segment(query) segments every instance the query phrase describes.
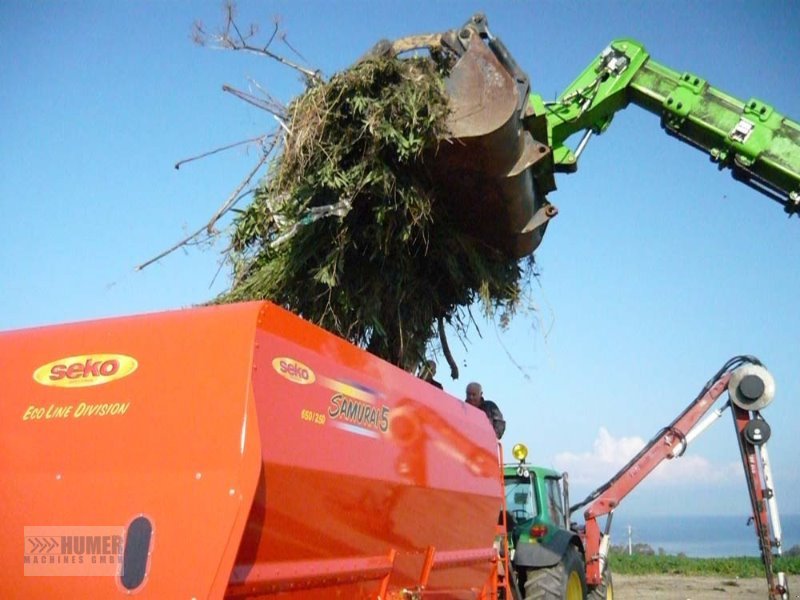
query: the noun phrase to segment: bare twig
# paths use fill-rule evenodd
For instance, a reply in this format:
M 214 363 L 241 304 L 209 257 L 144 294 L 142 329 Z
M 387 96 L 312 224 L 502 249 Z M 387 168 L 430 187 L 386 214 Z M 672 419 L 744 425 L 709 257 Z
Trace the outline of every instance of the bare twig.
M 527 381 L 531 381 L 531 376 L 526 368 L 519 364 L 511 353 L 508 349 L 498 330 L 496 323 L 494 329 L 496 338 L 508 359 L 512 364 L 522 375 Z
M 323 78 L 320 70 L 313 70 L 305 68 L 273 52 L 248 45 L 230 47 L 230 49 L 266 56 L 302 73 L 313 84 L 321 83 Z
M 194 240 L 197 240 L 203 233 L 207 231 L 207 226 L 204 226 L 181 240 L 169 248 L 165 250 L 156 256 L 135 267 L 133 271 L 140 271 L 149 266 L 157 262 L 182 247 L 192 244 Z M 242 193 L 236 201 L 237 202 L 241 199 L 251 194 L 254 190 L 250 189 Z
M 256 46 L 253 41 L 259 32 L 258 27 L 252 23 L 246 30 L 242 30 L 236 22 L 236 6 L 232 0 L 228 0 L 225 5 L 225 21 L 221 32 L 212 34 L 207 31 L 202 23 L 198 21 L 194 23 L 192 35 L 195 43 L 204 46 L 211 44 L 212 48 L 243 51 L 271 58 L 302 73 L 310 83 L 321 82 L 320 72 L 307 69 L 271 51 L 270 46 L 276 38 L 280 39 L 296 54 L 302 58 L 300 54 L 286 42 L 285 35 L 280 31 L 279 20 L 275 18 L 272 32 L 263 46 Z M 134 271 L 140 271 L 167 256 L 179 248 L 208 239 L 212 239 L 219 233 L 214 229 L 217 222 L 243 198 L 253 193 L 253 188 L 245 190 L 251 183 L 259 171 L 266 163 L 274 148 L 283 137 L 274 132 L 226 145 L 201 154 L 180 160 L 174 165 L 176 170 L 185 164 L 203 158 L 243 145 L 258 143 L 262 149 L 262 154 L 259 160 L 203 227 L 185 237 L 156 256 L 136 266 Z M 254 81 L 249 81 L 265 96 L 261 98 L 227 85 L 223 86 L 223 91 L 230 93 L 243 100 L 274 115 L 282 129 L 290 133 L 285 121 L 286 109 L 280 102 L 276 100 Z
M 229 197 L 211 218 L 206 227 L 207 232 L 210 236 L 214 230 L 214 226 L 217 222 L 241 197 L 240 195 L 242 191 L 249 183 L 260 169 L 266 162 L 275 143 L 274 138 L 270 148 L 263 153 L 261 158 L 258 162 Z
M 266 100 L 257 97 L 237 89 L 226 84 L 221 88 L 224 92 L 229 93 L 246 102 L 261 109 L 276 115 L 283 116 L 285 115 L 284 107 L 277 102 L 270 98 Z
M 273 31 L 269 38 L 263 47 L 265 51 L 272 43 L 279 31 L 279 18 L 274 16 L 273 21 Z
M 221 272 L 224 265 L 225 265 L 225 261 L 223 260 L 219 260 L 218 264 L 218 268 L 209 284 L 209 289 L 211 289 L 216 281 L 217 278 Z
M 266 134 L 256 137 L 226 145 L 207 152 L 178 161 L 174 167 L 177 171 L 182 166 L 187 163 L 204 158 L 229 149 L 243 145 L 250 144 L 256 142 L 263 143 L 268 134 Z
M 311 85 L 321 83 L 323 77 L 319 71 L 306 68 L 270 50 L 270 46 L 276 37 L 280 38 L 296 55 L 302 57 L 286 40 L 284 35 L 279 32 L 277 21 L 275 24 L 274 31 L 264 46 L 255 46 L 250 43 L 259 31 L 256 25 L 252 24 L 246 34 L 242 32 L 236 22 L 236 10 L 234 2 L 227 2 L 225 6 L 226 18 L 226 23 L 223 31 L 216 34 L 207 34 L 201 22 L 196 22 L 194 26 L 193 37 L 196 43 L 206 46 L 209 40 L 220 48 L 265 56 L 277 61 L 303 74 Z
M 140 271 L 149 266 L 155 263 L 182 247 L 185 246 L 198 237 L 207 229 L 203 227 L 183 239 L 154 257 L 135 267 L 133 271 Z
M 232 27 L 236 32 L 241 44 L 245 44 L 247 39 L 252 38 L 257 32 L 254 24 L 250 24 L 250 31 L 247 37 L 242 35 L 235 21 L 234 3 L 232 1 L 227 3 L 226 7 L 228 15 L 228 28 Z
M 258 81 L 248 77 L 248 82 L 260 92 L 261 92 L 269 105 L 275 108 L 269 112 L 286 114 L 286 108 L 284 104 L 275 98 L 264 89 Z
M 305 62 L 307 62 L 305 57 L 296 49 L 289 43 L 286 34 L 282 33 L 280 37 L 281 41 L 296 55 Z
M 199 229 L 185 237 L 167 249 L 150 259 L 136 266 L 133 270 L 140 271 L 155 263 L 177 250 L 192 243 L 205 233 L 210 238 L 214 236 L 215 232 L 213 228 L 217 221 L 243 198 L 251 194 L 254 189 L 243 190 L 247 183 L 252 180 L 258 170 L 266 161 L 270 153 L 266 151 L 256 166 L 241 182 L 237 189 L 223 204 L 208 223 Z
M 479 337 L 483 338 L 480 328 L 472 313 L 471 308 L 470 306 L 467 306 L 467 312 L 469 319 L 469 321 L 475 328 Z
M 282 118 L 277 115 L 273 115 L 273 116 L 282 128 L 283 128 L 287 135 L 291 136 L 292 132 L 286 124 Z

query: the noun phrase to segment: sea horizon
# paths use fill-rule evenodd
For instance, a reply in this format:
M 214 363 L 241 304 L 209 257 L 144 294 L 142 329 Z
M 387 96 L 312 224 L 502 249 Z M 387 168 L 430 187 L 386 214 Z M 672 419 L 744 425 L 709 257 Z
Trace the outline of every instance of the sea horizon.
M 666 554 L 675 555 L 682 553 L 690 557 L 703 558 L 749 556 L 761 556 L 754 526 L 748 523 L 748 516 L 730 515 L 686 515 L 663 516 L 622 515 L 613 519 L 611 545 L 628 547 L 628 525 L 631 527 L 632 544 L 648 544 L 657 554 L 661 548 Z M 782 539 L 781 551 L 785 552 L 795 545 L 800 545 L 800 514 L 781 515 Z

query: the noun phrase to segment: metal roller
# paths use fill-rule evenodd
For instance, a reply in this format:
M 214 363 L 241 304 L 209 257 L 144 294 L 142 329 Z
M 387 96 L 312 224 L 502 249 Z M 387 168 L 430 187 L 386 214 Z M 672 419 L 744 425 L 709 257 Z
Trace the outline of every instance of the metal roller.
M 775 392 L 775 383 L 774 379 L 767 369 L 759 365 L 747 364 L 734 371 L 728 384 L 728 389 L 731 400 L 736 406 L 749 411 L 757 411 L 762 409 L 772 402 Z

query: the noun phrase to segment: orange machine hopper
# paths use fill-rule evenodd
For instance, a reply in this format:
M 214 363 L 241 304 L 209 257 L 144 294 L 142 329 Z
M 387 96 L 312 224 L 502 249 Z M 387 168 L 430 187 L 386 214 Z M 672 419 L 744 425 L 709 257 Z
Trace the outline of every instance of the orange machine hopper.
M 401 590 L 439 592 L 438 597 L 474 597 L 488 589 L 495 558 L 493 543 L 503 493 L 496 440 L 485 415 L 457 399 L 269 303 L 244 303 L 0 333 L 0 370 L 3 386 L 0 408 L 0 590 L 1 598 L 122 598 L 132 593 L 140 598 L 179 599 L 282 595 L 288 598 L 371 598 L 396 596 Z

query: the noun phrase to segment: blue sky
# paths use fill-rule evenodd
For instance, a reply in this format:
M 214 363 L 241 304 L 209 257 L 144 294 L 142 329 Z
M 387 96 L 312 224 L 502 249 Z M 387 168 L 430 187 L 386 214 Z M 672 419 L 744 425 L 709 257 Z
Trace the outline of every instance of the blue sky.
M 461 399 L 467 381 L 482 381 L 487 397 L 499 403 L 510 423 L 504 442 L 527 441 L 534 461 L 571 470 L 575 500 L 608 477 L 632 450 L 673 419 L 728 357 L 744 353 L 758 355 L 775 374 L 779 395 L 764 415 L 774 428 L 770 448 L 782 511 L 800 514 L 800 382 L 797 371 L 800 223 L 786 218 L 777 205 L 716 170 L 703 154 L 662 133 L 658 118 L 630 106 L 589 146 L 575 175 L 561 175 L 550 199 L 561 209 L 536 256 L 543 276 L 532 293 L 537 312 L 516 320 L 505 334 L 485 322 L 463 345 L 451 339 L 462 366 L 462 379 L 453 382 L 440 370 L 446 389 Z M 25 2 L 13 0 L 0 4 L 0 125 L 0 203 L 4 217 L 0 254 L 5 290 L 0 296 L 0 330 L 183 307 L 206 300 L 226 287 L 227 271 L 217 274 L 223 245 L 180 252 L 137 274 L 132 268 L 203 224 L 255 162 L 256 153 L 240 149 L 174 170 L 176 160 L 273 129 L 271 117 L 221 92 L 224 82 L 246 89 L 250 77 L 284 102 L 303 89 L 296 74 L 263 59 L 195 47 L 190 39 L 192 21 L 200 19 L 212 28 L 221 21 L 221 2 Z M 800 36 L 800 4 L 787 2 L 338 2 L 240 2 L 241 22 L 258 21 L 267 29 L 277 14 L 288 39 L 308 62 L 328 75 L 351 64 L 380 38 L 455 28 L 480 9 L 529 75 L 535 89 L 549 100 L 565 87 L 613 38 L 631 37 L 642 41 L 655 60 L 678 71 L 690 70 L 737 98 L 759 97 L 790 117 L 800 119 Z M 747 514 L 747 499 L 730 418 L 725 417 L 677 462 L 638 489 L 620 510 L 634 514 Z

